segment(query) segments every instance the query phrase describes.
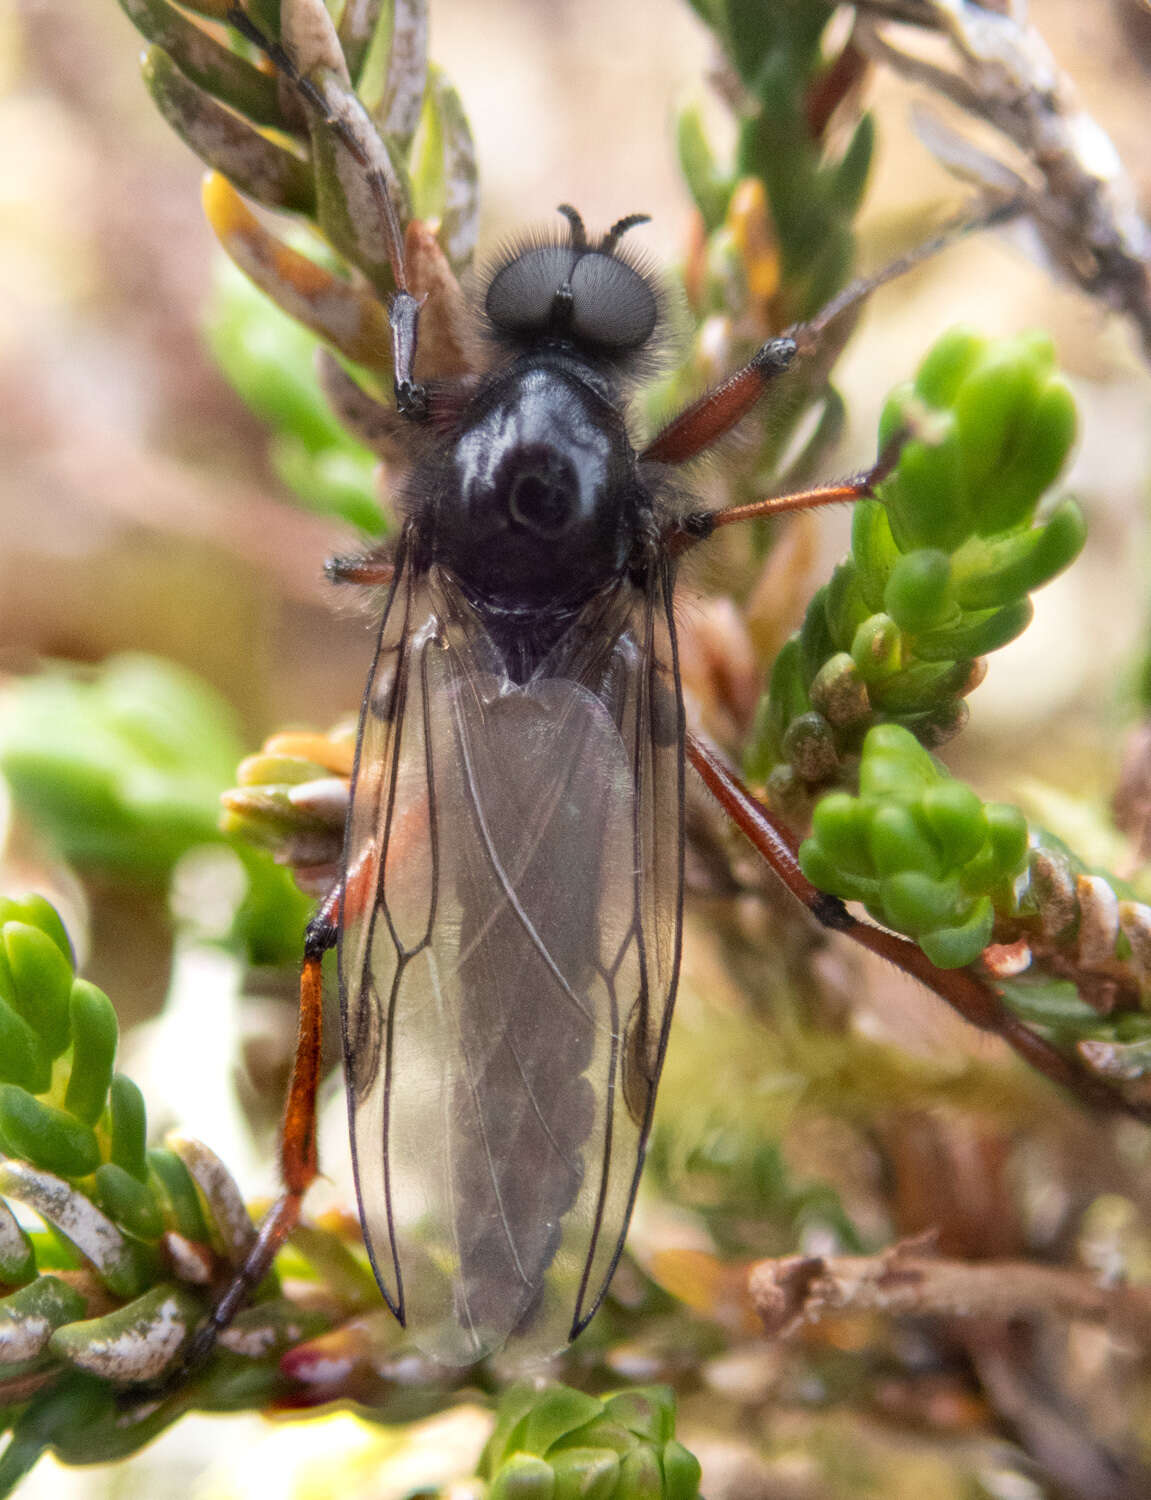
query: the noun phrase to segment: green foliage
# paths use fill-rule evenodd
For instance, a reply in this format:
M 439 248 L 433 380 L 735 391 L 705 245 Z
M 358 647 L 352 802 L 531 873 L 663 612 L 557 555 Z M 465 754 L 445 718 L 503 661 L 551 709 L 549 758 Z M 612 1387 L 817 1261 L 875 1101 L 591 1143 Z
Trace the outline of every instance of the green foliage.
M 979 680 L 977 659 L 1014 639 L 1032 618 L 1029 594 L 1067 567 L 1082 547 L 1086 527 L 1077 505 L 1066 499 L 1037 522 L 1038 503 L 1062 467 L 1074 436 L 1074 409 L 1069 390 L 1055 372 L 1051 341 L 1038 334 L 990 342 L 959 328 L 943 336 L 923 360 L 916 378 L 891 393 L 880 422 L 880 452 L 899 444 L 896 467 L 872 497 L 855 504 L 851 553 L 811 601 L 801 631 L 780 652 L 745 761 L 749 773 L 789 800 L 817 786 L 850 782 L 863 736 L 873 723 L 900 723 L 928 747 L 941 743 L 961 728 L 967 714 L 963 698 Z
M 21 806 L 48 832 L 65 857 L 76 864 L 117 870 L 126 877 L 148 882 L 166 878 L 176 860 L 192 846 L 217 840 L 218 792 L 227 781 L 242 743 L 235 718 L 219 697 L 190 673 L 173 664 L 135 653 L 112 658 L 91 676 L 53 669 L 8 685 L 0 725 L 0 766 Z
M 678 1110 L 658 1113 L 645 1166 L 646 1179 L 668 1197 L 689 1205 L 702 1218 L 721 1254 L 762 1254 L 793 1249 L 810 1233 L 833 1236 L 835 1244 L 850 1253 L 864 1250 L 863 1241 L 835 1187 L 829 1182 L 799 1177 L 792 1172 L 778 1141 L 746 1107 L 731 1107 L 730 1101 L 714 1095 L 723 1091 L 696 1089 L 694 1097 L 678 1100 Z
M 835 6 L 822 3 L 780 4 L 762 0 L 727 0 L 721 4 L 697 6 L 702 17 L 716 32 L 747 93 L 748 106 L 741 121 L 734 159 L 727 171 L 720 167 L 705 139 L 697 112 L 690 106 L 680 118 L 678 135 L 681 168 L 709 232 L 719 229 L 732 191 L 739 180 L 750 177 L 763 182 L 778 242 L 789 322 L 812 316 L 840 288 L 849 273 L 854 245 L 852 223 L 868 174 L 874 141 L 872 117 L 861 115 L 843 152 L 830 156 L 821 135 L 832 106 L 838 102 L 836 67 L 844 74 L 844 58 L 824 55 L 824 35 Z
M 112 1004 L 98 987 L 74 975 L 71 949 L 57 913 L 42 897 L 0 901 L 0 1026 L 8 1040 L 0 1099 L 0 1278 L 10 1290 L 0 1298 L 0 1424 L 11 1427 L 11 1440 L 0 1459 L 0 1495 L 6 1495 L 46 1447 L 72 1462 L 107 1461 L 135 1450 L 189 1405 L 230 1408 L 264 1404 L 280 1383 L 275 1360 L 285 1347 L 327 1329 L 326 1317 L 282 1302 L 274 1277 L 238 1324 L 254 1353 L 221 1355 L 173 1401 L 118 1408 L 115 1388 L 154 1382 L 177 1368 L 185 1345 L 206 1311 L 201 1273 L 221 1254 L 234 1265 L 255 1236 L 230 1176 L 205 1147 L 179 1140 L 149 1151 L 144 1096 L 130 1079 L 114 1072 L 118 1025 Z M 180 1279 L 170 1237 L 177 1236 L 194 1282 Z M 42 1227 L 30 1228 L 13 1214 L 12 1203 L 36 1215 Z
M 230 191 L 208 184 L 207 210 L 225 251 L 282 312 L 229 276 L 222 276 L 209 323 L 209 340 L 221 368 L 240 394 L 272 427 L 270 462 L 288 489 L 309 508 L 337 516 L 374 535 L 385 529 L 374 483 L 375 455 L 334 422 L 311 367 L 319 338 L 346 359 L 364 387 L 358 398 L 369 409 L 376 396 L 376 375 L 391 369 L 385 300 L 394 287 L 380 202 L 364 191 L 366 166 L 384 183 L 402 220 L 414 213 L 438 224 L 435 255 L 425 249 L 408 268 L 423 290 L 444 284 L 469 267 L 476 239 L 478 194 L 474 147 L 459 97 L 441 71 L 429 65 L 424 50 L 426 17 L 421 3 L 346 6 L 335 26 L 320 6 L 296 7 L 304 22 L 291 44 L 304 77 L 327 101 L 323 110 L 284 109 L 279 87 L 248 59 L 259 54 L 246 40 L 231 51 L 164 0 L 122 0 L 123 9 L 151 44 L 143 63 L 144 79 L 162 115 L 203 160 L 255 202 L 299 215 L 319 232 L 287 245 L 252 218 Z M 281 36 L 279 0 L 247 8 L 267 36 Z M 193 6 L 222 19 L 226 6 Z M 442 297 L 429 310 L 432 323 L 441 312 Z
M 61 854 L 78 868 L 145 888 L 165 890 L 176 863 L 192 849 L 226 841 L 220 830 L 220 795 L 232 778 L 242 743 L 235 714 L 207 684 L 174 663 L 138 653 L 112 657 L 93 673 L 50 666 L 37 675 L 12 681 L 5 687 L 0 725 L 0 767 L 21 810 L 47 834 Z M 241 840 L 230 842 L 244 865 L 249 884 L 231 936 L 257 962 L 294 961 L 308 908 L 287 874 Z M 6 1035 L 0 1013 L 0 1043 Z
M 697 1460 L 675 1439 L 675 1397 L 664 1387 L 638 1387 L 599 1399 L 561 1385 L 540 1391 L 528 1385 L 515 1385 L 503 1393 L 493 1433 L 480 1460 L 479 1473 L 487 1481 L 488 1500 L 660 1500 L 694 1500 L 699 1488 L 700 1468 Z
M 43 1215 L 92 1262 L 107 1286 L 119 1296 L 141 1291 L 156 1267 L 155 1251 L 166 1221 L 159 1182 L 153 1179 L 144 1150 L 145 1117 L 142 1097 L 134 1084 L 113 1072 L 118 1026 L 112 1003 L 98 987 L 74 975 L 72 956 L 55 911 L 39 897 L 0 902 L 0 1009 L 8 1036 L 19 1041 L 5 1053 L 5 1082 L 0 1085 L 0 1149 L 11 1160 L 0 1169 L 0 1190 L 19 1199 L 23 1186 Z M 41 1236 L 22 1237 L 23 1250 L 7 1263 L 5 1280 L 27 1281 L 36 1273 L 36 1245 L 52 1248 Z M 73 1188 L 90 1201 L 82 1205 Z
M 906 729 L 893 724 L 873 727 L 864 743 L 859 776 L 859 796 L 832 792 L 815 808 L 812 837 L 801 846 L 800 863 L 812 883 L 846 899 L 861 901 L 878 922 L 915 938 L 934 963 L 945 968 L 971 963 L 989 943 L 994 922 L 994 896 L 1009 904 L 1013 882 L 1027 864 L 1027 823 L 1017 809 L 1001 804 L 983 804 L 965 784 L 952 780 Z
M 854 220 L 866 184 L 874 142 L 874 125 L 860 104 L 861 55 L 827 24 L 835 8 L 825 3 L 777 4 L 769 0 L 702 0 L 695 7 L 738 73 L 737 138 L 732 152 L 716 146 L 709 137 L 701 104 L 692 99 L 676 120 L 680 166 L 703 223 L 705 239 L 684 268 L 688 299 L 698 323 L 692 354 L 675 376 L 649 393 L 646 406 L 653 422 L 697 395 L 701 387 L 746 361 L 764 340 L 816 313 L 848 279 L 855 250 Z M 773 402 L 772 420 L 754 432 L 754 448 L 729 459 L 725 498 L 738 503 L 807 483 L 825 461 L 842 429 L 845 408 L 828 375 L 852 321 L 846 318 L 828 332 L 818 358 L 789 373 L 785 399 Z M 816 415 L 801 453 L 789 454 L 792 438 L 814 406 Z M 760 552 L 766 546 L 766 527 L 750 529 Z M 826 127 L 834 114 L 838 127 L 832 142 Z
M 376 457 L 336 422 L 314 371 L 316 338 L 280 309 L 225 260 L 220 260 L 206 323 L 208 343 L 222 372 L 244 402 L 270 426 L 269 457 L 279 478 L 304 506 L 321 514 L 333 515 L 374 536 L 384 531 L 384 519 L 375 494 Z

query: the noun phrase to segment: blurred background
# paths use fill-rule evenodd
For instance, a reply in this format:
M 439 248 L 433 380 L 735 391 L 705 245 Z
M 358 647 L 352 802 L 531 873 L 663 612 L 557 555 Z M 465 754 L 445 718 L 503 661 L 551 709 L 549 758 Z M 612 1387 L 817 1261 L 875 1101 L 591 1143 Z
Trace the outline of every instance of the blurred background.
M 266 431 L 216 370 L 200 331 L 222 259 L 199 211 L 200 166 L 159 118 L 137 75 L 138 37 L 113 0 L 0 0 L 0 683 L 19 680 L 47 657 L 94 667 L 119 652 L 151 652 L 196 672 L 227 705 L 210 752 L 216 767 L 285 725 L 323 727 L 356 708 L 372 647 L 372 617 L 334 597 L 321 576 L 324 556 L 356 547 L 346 526 L 288 503 L 267 458 Z M 1014 800 L 1108 856 L 1107 812 L 1146 647 L 1151 381 L 1130 328 L 1051 278 L 1010 233 L 974 239 L 875 297 L 837 371 L 851 421 L 833 466 L 844 473 L 869 461 L 880 399 L 941 330 L 960 320 L 993 334 L 1040 326 L 1051 331 L 1081 408 L 1081 437 L 1067 486 L 1081 498 L 1091 526 L 1086 554 L 1071 572 L 1038 596 L 1036 625 L 1003 653 L 972 700 L 972 724 L 946 758 L 985 795 Z M 675 0 L 434 0 L 431 51 L 461 93 L 477 143 L 483 198 L 480 256 L 522 225 L 547 222 L 559 201 L 575 202 L 591 226 L 643 209 L 654 221 L 635 237 L 671 267 L 689 244 L 691 207 L 676 166 L 671 119 L 685 97 L 699 95 L 722 135 L 725 113 L 707 91 L 712 41 L 686 5 Z M 57 900 L 128 1027 L 157 1016 L 175 975 L 187 999 L 180 1030 L 126 1043 L 156 1124 L 178 1123 L 213 1142 L 251 1194 L 268 1190 L 275 1089 L 291 1040 L 291 966 L 263 971 L 257 984 L 207 944 L 190 943 L 174 965 L 167 881 L 90 876 L 82 882 L 25 811 L 4 811 L 4 889 L 39 888 Z M 281 1432 L 269 1445 L 256 1418 L 184 1424 L 122 1471 L 88 1476 L 43 1466 L 26 1485 L 28 1496 L 284 1494 L 300 1466 L 360 1439 Z M 1029 13 L 1123 157 L 1145 206 L 1151 206 L 1147 121 L 1151 82 L 1151 10 L 1139 0 L 1032 0 Z M 908 121 L 912 89 L 883 72 L 870 85 L 880 144 L 860 226 L 862 267 L 872 269 L 917 240 L 917 224 L 963 196 L 917 141 Z M 899 984 L 884 1023 L 938 1057 L 972 1039 L 908 983 Z M 685 990 L 724 993 L 717 952 L 697 921 L 685 965 Z M 347 1201 L 346 1151 L 338 1103 L 323 1153 L 334 1199 Z M 483 1422 L 468 1411 L 428 1441 L 425 1454 L 468 1452 Z M 819 582 L 842 547 L 848 517 L 825 517 L 807 575 Z M 430 1482 L 418 1465 L 362 1493 L 399 1496 Z M 177 900 L 210 903 L 211 875 L 186 871 Z M 238 1069 L 258 1124 L 253 1138 L 232 1086 Z M 258 1452 L 259 1481 L 248 1490 L 239 1452 Z M 793 608 L 798 620 L 807 586 L 797 578 Z M 722 580 L 706 574 L 698 587 L 722 592 Z

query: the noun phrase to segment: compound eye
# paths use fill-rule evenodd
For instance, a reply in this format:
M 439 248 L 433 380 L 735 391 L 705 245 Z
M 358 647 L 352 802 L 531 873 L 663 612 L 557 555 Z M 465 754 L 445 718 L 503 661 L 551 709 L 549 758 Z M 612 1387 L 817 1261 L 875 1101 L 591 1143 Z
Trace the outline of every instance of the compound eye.
M 495 275 L 487 291 L 485 302 L 487 314 L 496 326 L 510 332 L 544 332 L 550 327 L 555 296 L 571 275 L 578 253 L 566 244 L 531 247 L 519 253 Z
M 575 338 L 608 349 L 638 349 L 652 336 L 658 317 L 658 306 L 655 294 L 642 274 L 626 263 L 607 253 L 593 251 L 582 255 L 570 275 L 574 305 L 570 332 Z

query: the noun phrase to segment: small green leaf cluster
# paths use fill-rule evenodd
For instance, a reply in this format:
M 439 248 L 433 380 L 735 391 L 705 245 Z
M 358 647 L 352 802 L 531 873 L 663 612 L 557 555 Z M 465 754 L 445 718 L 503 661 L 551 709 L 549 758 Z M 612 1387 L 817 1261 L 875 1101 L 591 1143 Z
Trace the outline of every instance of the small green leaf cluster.
M 276 1364 L 284 1350 L 327 1329 L 330 1319 L 277 1296 L 273 1277 L 260 1300 L 240 1313 L 233 1326 L 234 1349 L 224 1349 L 176 1401 L 143 1403 L 135 1411 L 117 1406 L 116 1389 L 160 1380 L 179 1365 L 183 1349 L 207 1309 L 199 1283 L 211 1281 L 219 1254 L 236 1266 L 256 1235 L 233 1179 L 213 1154 L 194 1141 L 172 1139 L 168 1147 L 148 1149 L 145 1104 L 137 1085 L 114 1069 L 119 1029 L 114 1009 L 101 989 L 76 975 L 68 937 L 56 911 L 40 896 L 0 901 L 0 1285 L 0 1427 L 12 1430 L 0 1461 L 0 1496 L 6 1496 L 47 1447 L 74 1464 L 108 1461 L 136 1450 L 189 1405 L 223 1410 L 261 1407 L 284 1385 Z M 44 1227 L 30 1228 L 12 1204 L 34 1213 Z
M 166 0 L 120 0 L 125 13 L 150 44 L 143 61 L 144 78 L 161 113 L 197 154 L 256 202 L 316 219 L 331 244 L 385 291 L 391 288 L 391 273 L 376 226 L 365 222 L 359 184 L 346 171 L 329 124 L 316 118 L 305 127 L 291 95 L 257 65 L 248 42 L 229 47 Z M 470 133 L 454 90 L 436 70 L 429 71 L 422 44 L 423 6 L 407 6 L 408 33 L 393 50 L 394 8 L 376 4 L 347 7 L 335 27 L 314 8 L 304 18 L 310 55 L 296 58 L 306 75 L 320 87 L 332 84 L 359 95 L 362 121 L 370 123 L 387 158 L 386 172 L 417 214 L 438 213 L 452 264 L 464 264 L 474 246 L 476 174 Z M 263 0 L 245 6 L 254 23 L 274 42 L 282 38 L 279 0 Z M 197 0 L 185 8 L 225 21 L 227 6 L 220 0 Z
M 741 122 L 732 172 L 726 173 L 717 163 L 706 138 L 698 110 L 687 110 L 680 116 L 678 132 L 681 168 L 709 233 L 721 228 L 732 188 L 739 179 L 753 176 L 764 183 L 779 247 L 782 280 L 787 289 L 786 322 L 810 317 L 840 288 L 849 273 L 854 243 L 851 225 L 866 182 L 875 140 L 871 116 L 862 116 L 841 154 L 830 159 L 822 142 L 823 124 L 837 98 L 832 73 L 836 63 L 823 56 L 824 34 L 835 7 L 820 0 L 803 5 L 774 4 L 767 0 L 695 0 L 695 9 L 715 31 L 751 103 Z M 814 101 L 824 87 L 832 89 L 825 111 Z
M 60 1180 L 58 1206 L 65 1205 L 64 1184 L 75 1184 L 98 1213 L 85 1214 L 73 1200 L 70 1217 L 49 1216 L 61 1233 L 74 1238 L 113 1295 L 132 1298 L 149 1285 L 157 1270 L 156 1247 L 167 1226 L 194 1240 L 207 1238 L 192 1179 L 173 1152 L 146 1150 L 145 1105 L 134 1082 L 114 1071 L 119 1026 L 110 1000 L 97 986 L 75 975 L 70 945 L 57 913 L 42 897 L 30 896 L 20 901 L 0 900 L 0 1149 L 9 1160 L 0 1169 L 0 1188 L 9 1196 L 28 1202 L 39 1211 L 51 1203 L 49 1175 Z M 36 1275 L 40 1257 L 27 1233 L 10 1225 L 8 1245 L 0 1250 L 0 1279 L 23 1284 Z M 51 1265 L 61 1253 L 57 1242 L 40 1241 Z
M 1066 384 L 1055 374 L 1053 348 L 1044 334 L 989 341 L 962 327 L 946 334 L 930 349 L 915 378 L 890 395 L 880 423 L 880 452 L 900 442 L 897 465 L 872 498 L 860 500 L 854 509 L 851 553 L 812 600 L 799 633 L 779 653 L 746 761 L 750 776 L 772 780 L 781 796 L 848 778 L 862 736 L 876 720 L 903 724 L 928 746 L 944 742 L 965 723 L 964 697 L 980 680 L 979 658 L 1018 637 L 1032 616 L 1029 594 L 1067 567 L 1083 546 L 1086 525 L 1076 503 L 1066 498 L 1041 522 L 1034 521 L 1039 500 L 1060 473 L 1075 434 L 1075 406 Z
M 541 1391 L 527 1385 L 515 1385 L 503 1395 L 494 1430 L 481 1459 L 479 1473 L 487 1482 L 488 1500 L 694 1500 L 699 1490 L 700 1466 L 694 1456 L 675 1439 L 675 1397 L 667 1387 L 639 1387 L 600 1399 L 560 1385 Z
M 192 849 L 221 842 L 220 795 L 232 779 L 242 743 L 239 727 L 227 703 L 205 682 L 171 662 L 138 652 L 109 658 L 94 672 L 52 666 L 6 685 L 0 722 L 0 768 L 22 813 L 46 834 L 60 854 L 82 872 L 96 871 L 141 888 L 165 890 L 178 861 Z M 230 844 L 243 864 L 248 883 L 229 938 L 260 963 L 295 961 L 307 909 L 286 872 L 238 838 Z
M 213 299 L 209 306 L 205 329 L 211 351 L 223 374 L 248 407 L 273 428 L 267 453 L 279 480 L 310 510 L 337 517 L 366 533 L 379 536 L 386 528 L 376 493 L 377 456 L 348 434 L 333 416 L 314 369 L 316 338 L 244 278 L 226 259 L 218 258 Z
M 12 682 L 5 690 L 0 729 L 0 766 L 21 808 L 48 833 L 67 860 L 84 867 L 97 866 L 143 883 L 166 879 L 177 859 L 197 844 L 217 841 L 218 791 L 228 782 L 242 744 L 238 725 L 225 702 L 201 680 L 172 663 L 136 652 L 108 659 L 94 675 L 53 669 Z
M 1027 866 L 1028 828 L 1022 813 L 1007 804 L 983 803 L 967 785 L 950 777 L 903 727 L 892 724 L 874 727 L 864 740 L 858 796 L 832 791 L 814 809 L 812 835 L 801 845 L 799 859 L 805 874 L 818 888 L 864 904 L 876 920 L 914 939 L 935 964 L 945 969 L 972 963 L 991 940 L 996 904 L 1012 906 L 1012 884 Z

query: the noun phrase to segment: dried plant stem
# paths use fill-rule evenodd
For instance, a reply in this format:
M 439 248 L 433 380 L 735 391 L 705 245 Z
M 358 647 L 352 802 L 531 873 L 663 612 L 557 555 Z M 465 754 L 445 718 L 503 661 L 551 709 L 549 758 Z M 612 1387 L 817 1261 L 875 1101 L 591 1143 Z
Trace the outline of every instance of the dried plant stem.
M 762 1261 L 752 1267 L 748 1284 L 752 1302 L 769 1336 L 784 1337 L 802 1325 L 832 1314 L 871 1311 L 895 1315 L 958 1317 L 1002 1321 L 1059 1317 L 1103 1322 L 1142 1344 L 1151 1344 L 1151 1288 L 1102 1285 L 1089 1273 L 1022 1261 L 969 1262 L 932 1257 L 920 1236 L 874 1256 L 795 1256 Z
M 1130 317 L 1138 328 L 1146 358 L 1151 359 L 1151 230 L 1139 213 L 1133 185 L 1109 137 L 1080 104 L 1070 80 L 1060 71 L 1041 35 L 1023 18 L 1023 7 L 968 0 L 857 0 L 855 42 L 861 51 L 993 126 L 1014 146 L 1025 164 L 1018 169 L 992 158 L 933 119 L 924 122 L 922 132 L 930 148 L 956 172 L 1009 192 L 1013 186 L 1027 189 L 1027 208 L 1047 251 L 1062 272 L 1091 295 Z M 946 43 L 943 65 L 898 46 L 892 23 L 935 34 Z

